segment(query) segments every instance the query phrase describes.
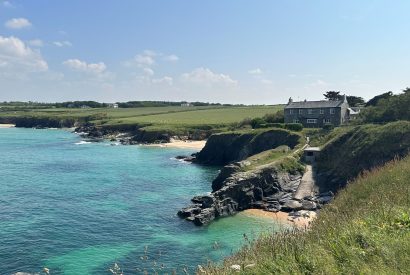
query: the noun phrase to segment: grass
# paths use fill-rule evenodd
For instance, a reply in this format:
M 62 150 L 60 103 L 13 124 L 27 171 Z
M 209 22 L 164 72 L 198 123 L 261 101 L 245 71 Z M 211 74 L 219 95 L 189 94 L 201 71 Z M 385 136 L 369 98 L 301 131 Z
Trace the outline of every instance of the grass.
M 161 130 L 174 129 L 174 131 L 189 129 L 209 129 L 229 127 L 241 121 L 246 118 L 251 118 L 260 117 L 269 113 L 274 113 L 283 107 L 281 104 L 276 106 L 259 106 L 237 107 L 206 106 L 204 107 L 181 107 L 177 106 L 165 107 L 122 108 L 117 109 L 107 108 L 83 109 L 59 108 L 54 108 L 38 110 L 36 109 L 20 111 L 14 111 L 0 110 L 0 121 L 12 120 L 18 118 L 37 118 L 68 119 L 72 119 L 78 121 L 90 121 L 96 125 L 105 127 L 132 126 L 150 126 L 152 130 Z
M 230 107 L 201 109 L 184 110 L 170 113 L 154 114 L 151 115 L 126 117 L 116 120 L 112 120 L 106 124 L 121 124 L 140 123 L 144 124 L 148 123 L 156 125 L 188 125 L 192 126 L 199 125 L 223 125 L 225 126 L 233 123 L 237 123 L 244 119 L 249 117 L 252 118 L 263 116 L 263 115 L 277 111 L 281 107 L 275 106 L 256 106 L 254 107 Z
M 381 125 L 364 125 L 351 128 L 345 132 L 337 133 L 327 141 L 318 158 L 318 167 L 319 171 L 323 171 L 330 172 L 330 176 L 335 182 L 342 183 L 355 177 L 362 171 L 382 164 L 392 159 L 397 155 L 404 156 L 409 153 L 410 145 L 410 121 L 399 121 Z M 328 188 L 330 183 L 326 183 Z
M 231 265 L 237 264 L 241 266 L 241 274 L 410 274 L 410 184 L 408 180 L 410 176 L 410 155 L 401 161 L 395 160 L 382 167 L 363 174 L 338 194 L 335 200 L 321 211 L 318 217 L 307 231 L 294 231 L 262 236 L 258 240 L 243 248 L 238 254 L 226 259 L 222 265 L 211 265 L 206 268 L 206 274 L 232 274 Z M 245 265 L 255 265 L 244 269 Z

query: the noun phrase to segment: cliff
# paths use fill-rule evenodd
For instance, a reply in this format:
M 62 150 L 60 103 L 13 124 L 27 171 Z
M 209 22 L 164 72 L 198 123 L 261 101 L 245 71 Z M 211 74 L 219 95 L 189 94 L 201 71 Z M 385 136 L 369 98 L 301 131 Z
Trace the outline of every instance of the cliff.
M 399 158 L 407 155 L 410 149 L 410 121 L 399 121 L 381 125 L 366 125 L 358 126 L 334 138 L 324 146 L 318 158 L 319 183 L 321 190 L 329 190 L 336 191 L 345 186 L 348 181 L 353 179 L 362 172 L 381 165 L 397 157 Z
M 252 155 L 283 145 L 287 145 L 292 149 L 297 145 L 303 141 L 301 134 L 282 129 L 274 129 L 270 130 L 254 130 L 251 132 L 232 132 L 217 134 L 210 136 L 205 146 L 196 156 L 195 162 L 198 163 L 210 165 L 225 165 L 231 162 L 243 160 Z

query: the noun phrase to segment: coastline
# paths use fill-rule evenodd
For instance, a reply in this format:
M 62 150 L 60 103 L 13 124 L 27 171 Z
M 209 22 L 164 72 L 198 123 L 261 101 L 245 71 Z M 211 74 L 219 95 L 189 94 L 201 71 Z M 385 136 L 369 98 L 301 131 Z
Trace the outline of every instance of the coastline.
M 16 126 L 13 124 L 0 124 L 0 128 L 13 128 Z
M 304 229 L 308 228 L 310 224 L 316 217 L 316 212 L 313 216 L 312 214 L 308 217 L 295 217 L 286 212 L 281 211 L 275 212 L 271 212 L 260 209 L 249 209 L 242 211 L 245 214 L 250 216 L 254 216 L 274 219 L 280 222 L 289 224 L 294 226 L 299 229 Z
M 142 146 L 155 147 L 174 148 L 196 149 L 200 150 L 205 146 L 206 142 L 206 140 L 194 141 L 171 140 L 172 141 L 167 143 L 149 144 L 145 144 Z

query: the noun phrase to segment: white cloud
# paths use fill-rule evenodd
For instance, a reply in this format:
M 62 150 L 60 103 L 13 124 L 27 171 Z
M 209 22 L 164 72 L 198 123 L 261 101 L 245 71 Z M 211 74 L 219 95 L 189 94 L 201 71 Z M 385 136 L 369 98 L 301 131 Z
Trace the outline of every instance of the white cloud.
M 174 85 L 173 84 L 173 78 L 169 76 L 164 76 L 164 77 L 156 79 L 152 79 L 152 83 L 155 84 L 166 84 L 170 86 Z
M 175 62 L 179 60 L 179 57 L 176 55 L 172 54 L 172 55 L 165 56 L 165 58 L 164 58 L 166 61 Z
M 29 41 L 28 40 L 28 44 L 30 44 L 32 46 L 36 47 L 40 47 L 44 46 L 44 42 L 42 40 L 38 39 L 34 39 Z
M 106 69 L 106 65 L 102 62 L 96 63 L 87 63 L 78 59 L 71 59 L 64 61 L 63 64 L 64 65 L 71 69 L 75 71 L 83 72 L 93 74 L 99 74 L 103 73 Z
M 150 76 L 154 75 L 154 71 L 150 68 L 144 68 L 143 70 L 145 75 Z
M 210 85 L 217 84 L 221 84 L 229 86 L 235 86 L 239 83 L 237 81 L 233 79 L 228 75 L 224 74 L 220 74 L 212 72 L 210 69 L 201 67 L 195 69 L 191 72 L 182 74 L 181 77 L 182 81 L 197 84 L 205 84 Z
M 54 41 L 53 44 L 58 47 L 71 47 L 72 45 L 73 44 L 69 41 Z
M 150 66 L 154 64 L 155 62 L 154 57 L 145 53 L 141 54 L 136 55 L 134 59 L 138 66 Z
M 123 65 L 129 67 L 138 66 L 136 67 L 144 68 L 151 67 L 157 63 L 157 61 L 161 61 L 176 62 L 180 59 L 179 58 L 178 56 L 174 54 L 169 55 L 151 50 L 144 50 L 143 52 L 136 55 L 133 59 L 123 62 Z
M 7 21 L 6 21 L 5 25 L 7 28 L 14 29 L 19 29 L 28 28 L 32 26 L 31 22 L 28 20 L 24 18 L 14 18 Z
M 29 47 L 25 45 L 23 41 L 15 37 L 6 37 L 0 36 L 0 62 L 2 66 L 8 69 L 8 73 L 10 74 L 14 72 L 14 70 L 16 74 L 27 72 L 48 71 L 48 65 L 41 55 L 40 51 L 33 50 Z
M 256 68 L 256 69 L 249 70 L 248 73 L 254 75 L 259 75 L 263 73 L 261 69 L 260 68 Z

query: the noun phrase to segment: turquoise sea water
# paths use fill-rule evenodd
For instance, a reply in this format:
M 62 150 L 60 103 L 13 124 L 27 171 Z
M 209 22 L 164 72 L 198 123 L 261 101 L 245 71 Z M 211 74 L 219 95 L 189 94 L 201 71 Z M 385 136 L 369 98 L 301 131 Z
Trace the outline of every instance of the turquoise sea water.
M 13 274 L 17 272 L 37 273 L 47 266 L 53 274 L 110 274 L 108 269 L 116 261 L 127 274 L 135 274 L 144 269 L 151 273 L 155 270 L 160 273 L 176 269 L 180 273 L 185 266 L 191 272 L 200 264 L 210 260 L 216 261 L 236 250 L 245 243 L 243 233 L 251 238 L 262 231 L 278 230 L 278 225 L 267 219 L 254 218 L 239 214 L 233 217 L 221 219 L 206 227 L 199 227 L 178 218 L 176 214 L 179 209 L 188 204 L 191 196 L 211 191 L 210 183 L 217 173 L 217 168 L 199 166 L 178 161 L 172 158 L 177 155 L 193 153 L 192 150 L 135 146 L 111 146 L 110 142 L 98 143 L 85 143 L 75 134 L 61 130 L 12 129 L 0 129 L 0 274 Z

